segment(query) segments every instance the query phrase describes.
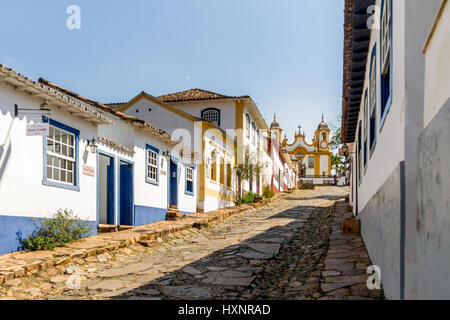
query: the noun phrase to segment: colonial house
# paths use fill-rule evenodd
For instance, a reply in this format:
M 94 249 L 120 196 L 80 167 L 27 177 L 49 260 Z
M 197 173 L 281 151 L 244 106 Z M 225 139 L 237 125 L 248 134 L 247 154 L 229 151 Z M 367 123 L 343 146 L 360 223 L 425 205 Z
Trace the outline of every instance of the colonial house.
M 448 100 L 450 91 L 449 78 L 449 25 L 450 17 L 447 1 L 435 0 L 346 0 L 345 17 L 344 68 L 342 137 L 352 158 L 351 177 L 351 203 L 354 213 L 361 221 L 361 233 L 373 264 L 379 266 L 385 295 L 390 299 L 448 299 L 450 295 L 450 268 L 447 262 L 450 250 L 448 231 L 450 220 L 448 213 L 449 174 L 448 170 L 449 118 Z
M 194 174 L 199 183 L 195 185 L 198 196 L 196 210 L 206 212 L 235 205 L 235 179 L 234 174 L 236 143 L 235 138 L 228 135 L 221 127 L 214 123 L 188 113 L 167 103 L 147 93 L 143 92 L 127 103 L 107 105 L 112 109 L 132 117 L 139 117 L 158 126 L 183 143 L 188 149 L 181 148 L 182 157 L 171 157 L 169 165 L 171 179 L 178 179 L 180 167 L 185 163 L 194 163 L 197 169 L 189 174 Z M 171 188 L 169 204 L 181 211 L 188 195 L 181 189 Z M 190 150 L 195 150 L 197 156 L 192 158 Z
M 25 237 L 33 231 L 34 226 L 30 218 L 51 218 L 58 209 L 68 209 L 92 224 L 95 234 L 102 225 L 119 226 L 136 226 L 165 219 L 171 182 L 169 178 L 168 164 L 171 156 L 170 151 L 180 144 L 165 132 L 138 118 L 113 111 L 109 108 L 41 79 L 35 82 L 0 64 L 0 223 L 0 254 L 15 251 L 19 248 L 18 237 Z M 174 183 L 184 193 L 183 210 L 188 213 L 196 211 L 197 193 L 194 186 L 198 184 L 194 173 L 197 169 L 195 165 L 183 165 L 178 173 L 179 178 Z
M 246 150 L 248 150 L 251 162 L 262 164 L 263 152 L 263 134 L 269 129 L 258 108 L 250 96 L 240 96 L 236 97 L 224 95 L 200 89 L 193 89 L 158 97 L 158 99 L 169 105 L 187 113 L 195 117 L 203 119 L 226 131 L 228 135 L 235 138 L 237 143 L 236 162 L 236 166 L 240 164 L 245 164 Z M 251 177 L 243 181 L 239 181 L 239 175 L 235 175 L 235 186 L 236 192 L 242 195 L 249 191 L 260 193 L 262 192 L 262 174 L 260 173 L 258 177 Z
M 285 160 L 284 166 L 285 178 L 284 185 L 285 183 L 285 191 L 288 190 L 292 190 L 297 188 L 298 174 L 298 160 L 294 158 L 288 153 L 286 151 L 282 151 L 283 157 Z
M 305 134 L 298 131 L 292 144 L 289 144 L 287 139 L 284 140 L 282 146 L 291 157 L 298 160 L 298 164 L 299 178 L 300 182 L 307 184 L 321 185 L 332 184 L 334 183 L 334 179 L 331 175 L 332 167 L 331 159 L 333 154 L 330 150 L 330 129 L 322 116 L 322 121 L 318 126 L 311 144 L 307 143 L 306 140 Z
M 263 148 L 266 150 L 267 157 L 265 161 L 266 168 L 264 172 L 266 184 L 272 185 L 272 190 L 276 193 L 294 189 L 297 187 L 297 171 L 289 154 L 283 150 L 281 138 L 282 136 L 283 130 L 277 120 L 276 121 L 276 114 L 272 123 L 271 124 L 269 133 L 266 139 L 265 138 L 267 147 Z M 270 176 L 270 183 L 268 179 Z

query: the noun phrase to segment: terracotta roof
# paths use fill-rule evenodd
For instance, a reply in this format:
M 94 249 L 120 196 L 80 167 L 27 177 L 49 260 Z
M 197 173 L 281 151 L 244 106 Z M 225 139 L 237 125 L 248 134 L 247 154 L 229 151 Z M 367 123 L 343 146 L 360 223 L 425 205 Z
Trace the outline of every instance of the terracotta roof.
M 196 88 L 197 89 L 193 89 L 175 93 L 164 95 L 157 98 L 164 102 L 169 102 L 194 101 L 211 100 L 230 99 L 245 98 L 249 98 L 249 96 L 242 96 L 238 97 L 228 96 L 216 93 L 209 91 Z
M 156 127 L 144 120 L 137 117 L 128 115 L 118 111 L 113 110 L 112 108 L 93 100 L 91 100 L 67 89 L 63 88 L 44 79 L 40 78 L 38 82 L 47 86 L 53 88 L 62 92 L 72 97 L 82 101 L 113 115 L 114 115 L 136 127 L 138 127 L 149 130 L 152 133 L 157 135 L 169 141 L 174 144 L 182 143 L 181 142 L 172 138 L 168 133 L 161 129 Z
M 356 131 L 360 105 L 365 76 L 366 64 L 370 40 L 371 31 L 367 26 L 367 21 L 371 16 L 367 12 L 367 8 L 375 3 L 375 0 L 345 0 L 345 6 L 344 39 L 343 84 L 342 107 L 342 142 L 347 143 L 355 142 Z

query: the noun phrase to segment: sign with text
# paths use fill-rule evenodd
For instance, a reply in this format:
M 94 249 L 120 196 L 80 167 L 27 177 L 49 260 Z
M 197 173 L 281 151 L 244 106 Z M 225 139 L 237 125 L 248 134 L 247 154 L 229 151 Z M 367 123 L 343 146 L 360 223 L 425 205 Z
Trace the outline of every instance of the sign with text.
M 26 128 L 26 135 L 29 136 L 47 136 L 49 132 L 49 124 L 47 123 L 37 123 L 35 124 L 28 124 Z
M 88 176 L 95 177 L 95 168 L 89 166 L 83 165 L 83 170 L 82 170 L 84 175 Z

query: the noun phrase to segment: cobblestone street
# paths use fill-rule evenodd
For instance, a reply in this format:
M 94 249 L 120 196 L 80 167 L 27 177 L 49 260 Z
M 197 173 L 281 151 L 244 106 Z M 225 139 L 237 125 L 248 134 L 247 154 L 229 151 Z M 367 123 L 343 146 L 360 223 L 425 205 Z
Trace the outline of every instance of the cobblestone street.
M 335 212 L 347 212 L 342 201 L 349 189 L 333 187 L 322 187 L 315 190 L 297 191 L 273 203 L 268 207 L 236 215 L 215 225 L 200 229 L 188 229 L 158 240 L 159 245 L 152 247 L 136 245 L 113 252 L 78 260 L 66 267 L 60 266 L 67 273 L 76 272 L 81 280 L 79 289 L 68 289 L 67 279 L 77 279 L 75 274 L 58 275 L 50 269 L 25 278 L 11 280 L 6 285 L 6 296 L 22 299 L 344 299 L 348 297 L 375 298 L 379 294 L 370 292 L 364 287 L 368 275 L 364 274 L 369 261 L 359 236 L 350 235 L 350 246 L 345 246 L 345 240 L 338 234 L 340 221 L 336 219 L 333 208 L 336 201 L 341 200 Z M 328 252 L 329 240 L 331 246 L 339 245 L 335 252 Z M 338 260 L 350 258 L 350 265 L 345 265 L 346 261 Z

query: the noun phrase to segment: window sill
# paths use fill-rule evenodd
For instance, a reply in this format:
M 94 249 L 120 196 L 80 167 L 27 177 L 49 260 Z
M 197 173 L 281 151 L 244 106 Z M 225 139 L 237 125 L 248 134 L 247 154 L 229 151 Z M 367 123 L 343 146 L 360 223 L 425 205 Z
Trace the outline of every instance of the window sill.
M 42 183 L 45 186 L 59 188 L 74 191 L 79 192 L 80 190 L 80 186 L 72 185 L 68 185 L 61 183 L 54 182 L 46 180 L 43 180 Z
M 146 180 L 146 183 L 149 184 L 157 186 L 159 186 L 159 181 Z
M 186 195 L 190 196 L 194 196 L 194 192 L 191 192 L 186 190 L 185 193 Z

